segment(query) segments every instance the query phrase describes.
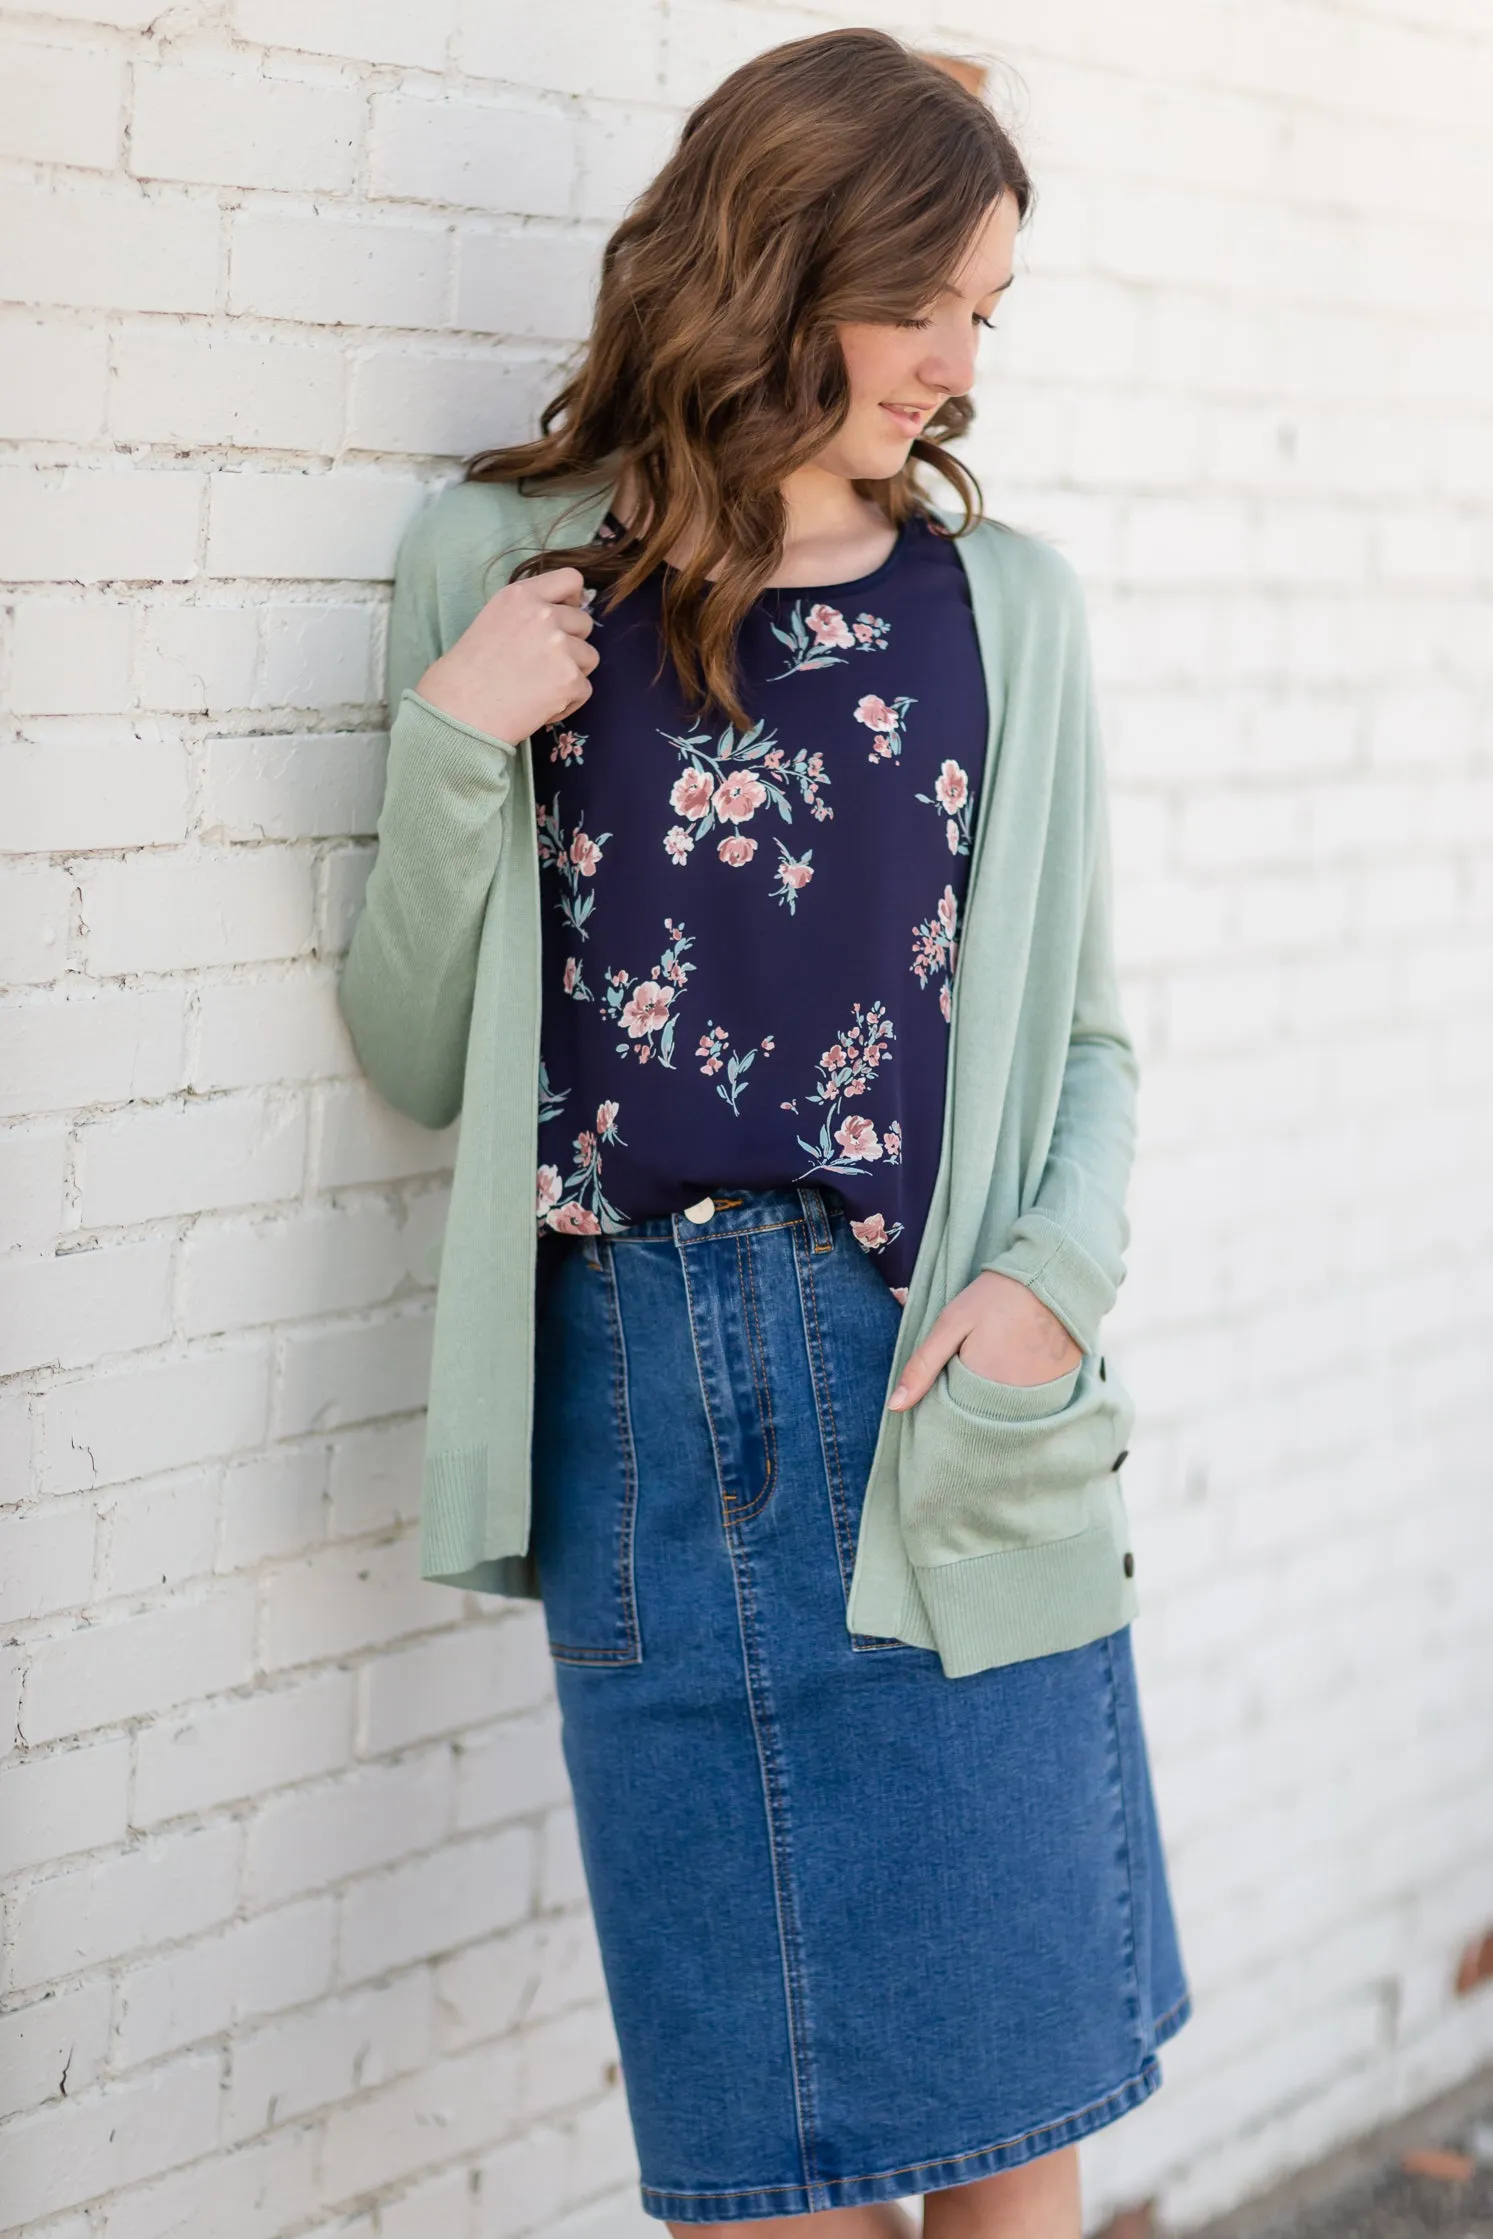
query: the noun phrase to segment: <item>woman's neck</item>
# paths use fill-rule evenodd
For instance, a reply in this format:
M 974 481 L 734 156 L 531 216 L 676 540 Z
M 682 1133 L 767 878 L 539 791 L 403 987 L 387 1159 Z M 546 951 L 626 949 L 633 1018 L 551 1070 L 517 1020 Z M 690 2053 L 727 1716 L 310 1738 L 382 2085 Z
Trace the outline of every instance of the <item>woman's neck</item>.
M 782 553 L 773 584 L 785 588 L 853 581 L 873 571 L 891 554 L 898 533 L 872 501 L 859 495 L 848 480 L 811 464 L 794 471 L 781 484 L 787 517 Z M 625 473 L 615 495 L 613 510 L 626 526 L 632 522 L 639 493 Z M 693 540 L 682 540 L 665 556 L 673 566 L 686 565 L 693 547 Z

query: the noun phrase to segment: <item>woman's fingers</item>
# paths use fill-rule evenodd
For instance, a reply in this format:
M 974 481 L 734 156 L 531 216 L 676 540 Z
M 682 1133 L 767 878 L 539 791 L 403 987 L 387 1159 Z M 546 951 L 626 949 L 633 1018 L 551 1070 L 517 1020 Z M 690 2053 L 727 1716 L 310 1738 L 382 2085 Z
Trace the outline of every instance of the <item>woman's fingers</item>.
M 924 1396 L 949 1359 L 959 1348 L 972 1325 L 968 1317 L 956 1315 L 951 1304 L 937 1317 L 928 1335 L 909 1357 L 888 1403 L 889 1409 L 900 1411 L 913 1405 Z

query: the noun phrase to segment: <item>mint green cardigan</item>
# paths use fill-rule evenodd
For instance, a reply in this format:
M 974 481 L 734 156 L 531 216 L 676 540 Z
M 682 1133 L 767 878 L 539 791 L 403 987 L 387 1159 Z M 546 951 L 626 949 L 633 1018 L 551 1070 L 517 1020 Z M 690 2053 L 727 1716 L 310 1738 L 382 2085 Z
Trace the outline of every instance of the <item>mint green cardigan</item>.
M 969 579 L 991 713 L 953 1002 L 942 1155 L 887 1387 L 943 1305 L 983 1268 L 1025 1283 L 1069 1329 L 1084 1357 L 1066 1377 L 1031 1389 L 984 1380 L 955 1358 L 911 1411 L 884 1412 L 867 1488 L 846 1626 L 935 1649 L 950 1677 L 1082 1645 L 1129 1622 L 1136 1608 L 1119 1469 L 1134 1410 L 1098 1352 L 1099 1326 L 1123 1279 L 1136 1075 L 1115 983 L 1105 790 L 1081 591 L 1070 565 L 1042 542 L 984 523 L 956 545 Z M 528 741 L 504 742 L 442 715 L 412 688 L 526 554 L 590 536 L 611 499 L 610 484 L 531 495 L 494 483 L 453 486 L 411 526 L 399 555 L 387 669 L 393 721 L 377 858 L 340 981 L 340 1001 L 363 1067 L 388 1102 L 433 1129 L 462 1118 L 437 1294 L 422 1500 L 421 1575 L 459 1587 L 530 1597 L 538 1590 L 529 1548 L 541 931 L 534 792 Z

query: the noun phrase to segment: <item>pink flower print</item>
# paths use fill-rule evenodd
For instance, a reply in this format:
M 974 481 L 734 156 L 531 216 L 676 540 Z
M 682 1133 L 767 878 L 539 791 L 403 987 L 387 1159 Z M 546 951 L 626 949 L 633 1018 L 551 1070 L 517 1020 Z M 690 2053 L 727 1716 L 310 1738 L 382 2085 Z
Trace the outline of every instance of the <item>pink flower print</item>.
M 547 1216 L 547 1225 L 561 1234 L 596 1234 L 600 1232 L 600 1223 L 596 1215 L 578 1202 L 572 1201 L 558 1207 Z
M 890 1293 L 900 1306 L 906 1306 L 909 1286 L 903 1286 L 890 1286 Z
M 570 860 L 582 876 L 594 876 L 597 865 L 602 858 L 602 851 L 598 844 L 578 828 L 573 837 L 568 851 Z
M 569 729 L 557 735 L 550 753 L 550 760 L 565 762 L 573 759 L 578 763 L 583 762 L 583 750 L 587 736 Z
M 883 1154 L 883 1146 L 872 1122 L 864 1117 L 851 1115 L 835 1131 L 835 1139 L 847 1158 L 872 1162 L 880 1159 Z
M 957 855 L 960 851 L 961 838 L 960 827 L 954 819 L 950 818 L 946 824 L 946 838 L 950 853 Z
M 549 1163 L 538 1166 L 536 1216 L 543 1219 L 559 1202 L 562 1191 L 561 1177 L 558 1169 Z
M 896 1163 L 900 1161 L 902 1156 L 902 1134 L 900 1122 L 892 1121 L 883 1131 L 883 1146 L 889 1162 Z
M 563 983 L 564 991 L 568 994 L 573 994 L 579 975 L 579 967 L 578 960 L 573 957 L 567 957 L 563 973 Z
M 869 643 L 875 635 L 875 627 L 869 619 L 863 618 L 853 625 L 853 634 L 856 641 L 861 644 Z
M 940 773 L 934 784 L 934 794 L 939 805 L 952 817 L 967 801 L 969 789 L 967 773 L 953 759 L 945 759 L 942 763 Z
M 676 866 L 682 866 L 692 851 L 695 843 L 693 838 L 682 826 L 674 826 L 665 834 L 663 844 L 666 851 Z
M 760 1046 L 764 1053 L 771 1053 L 775 1046 L 775 1037 L 769 1034 L 761 1038 Z
M 666 1021 L 674 989 L 662 987 L 655 979 L 639 983 L 628 1002 L 623 1006 L 620 1016 L 629 1036 L 634 1040 L 658 1030 Z
M 675 782 L 670 792 L 670 804 L 677 814 L 696 820 L 705 815 L 711 804 L 714 784 L 709 771 L 693 767 L 686 770 Z
M 614 1127 L 619 1113 L 619 1104 L 613 1100 L 607 1100 L 598 1106 L 596 1117 L 596 1129 L 599 1136 L 605 1138 Z
M 841 1042 L 836 1042 L 820 1055 L 820 1067 L 826 1070 L 836 1070 L 846 1063 L 846 1052 Z
M 594 1163 L 596 1148 L 596 1137 L 590 1130 L 582 1130 L 575 1140 L 574 1146 L 578 1168 L 587 1169 Z
M 881 733 L 894 733 L 898 725 L 898 717 L 895 711 L 876 695 L 868 694 L 862 696 L 854 711 L 854 718 L 873 731 Z
M 937 912 L 940 924 L 951 937 L 955 929 L 957 914 L 957 899 L 951 886 L 946 885 L 937 907 Z
M 952 1004 L 950 985 L 946 980 L 940 988 L 938 1001 L 942 1017 L 946 1023 L 950 1021 Z
M 865 1250 L 873 1251 L 883 1248 L 888 1240 L 885 1219 L 881 1213 L 877 1212 L 860 1221 L 851 1221 L 852 1232 Z
M 856 635 L 847 625 L 842 613 L 826 603 L 821 602 L 811 607 L 804 618 L 807 627 L 818 646 L 850 647 L 856 642 Z
M 723 822 L 740 823 L 750 819 L 768 798 L 767 790 L 749 771 L 742 770 L 731 773 L 716 786 L 710 798 L 710 804 Z
M 737 834 L 721 840 L 718 844 L 717 851 L 719 859 L 730 867 L 742 867 L 749 863 L 757 851 L 757 841 L 753 838 Z
M 811 864 L 801 861 L 794 861 L 783 864 L 779 874 L 785 884 L 797 891 L 801 890 L 812 880 L 813 872 Z
M 724 1029 L 713 1027 L 700 1038 L 695 1054 L 706 1061 L 699 1067 L 702 1074 L 711 1075 L 720 1071 L 724 1062 L 721 1053 L 728 1045 L 729 1038 Z

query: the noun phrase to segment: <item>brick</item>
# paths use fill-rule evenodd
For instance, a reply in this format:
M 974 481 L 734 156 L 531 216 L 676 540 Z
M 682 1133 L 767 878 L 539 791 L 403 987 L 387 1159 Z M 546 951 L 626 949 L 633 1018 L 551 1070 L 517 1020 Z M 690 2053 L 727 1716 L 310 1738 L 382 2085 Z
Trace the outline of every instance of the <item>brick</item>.
M 316 605 L 272 605 L 265 610 L 262 669 L 252 705 L 285 711 L 367 705 L 379 697 L 373 671 L 376 614 L 372 606 L 327 604 L 320 599 Z
M 207 1576 L 213 1571 L 218 1525 L 215 1473 L 208 1471 L 128 1489 L 99 1504 L 103 1541 L 99 1563 L 100 1591 L 109 1597 L 131 1594 Z
M 521 2232 L 572 2233 L 574 2239 L 583 2239 L 584 2226 L 575 2224 L 563 2211 L 630 2180 L 636 2186 L 636 2160 L 624 2102 L 616 2091 L 562 2124 L 535 2124 L 524 2135 L 481 2160 L 477 2239 L 512 2239 Z M 625 2231 L 641 2214 L 634 2191 L 590 2226 L 594 2239 L 610 2231 Z
M 143 470 L 126 465 L 113 467 L 0 468 L 0 575 L 16 581 L 46 580 L 92 582 L 116 579 L 181 580 L 195 572 L 204 477 L 188 471 Z
M 320 956 L 332 958 L 344 955 L 363 904 L 374 857 L 371 847 L 353 847 L 333 850 L 323 858 L 322 887 L 317 919 L 317 949 Z M 339 1130 L 334 1141 L 328 1133 L 346 1113 L 323 1114 L 322 1148 L 338 1157 L 356 1156 L 356 1148 Z
M 196 713 L 249 706 L 258 657 L 258 626 L 254 611 L 243 607 L 151 603 L 136 610 L 138 619 L 134 685 L 141 707 L 166 712 Z
M 0 986 L 47 983 L 56 979 L 66 968 L 69 921 L 74 882 L 68 871 L 41 864 L 11 863 L 0 864 Z M 0 1162 L 6 1155 L 0 1147 Z
M 218 2071 L 216 2058 L 200 2057 L 166 2065 L 139 2079 L 19 2118 L 7 2131 L 7 2211 L 23 2225 L 153 2174 L 211 2148 L 216 2138 Z
M 306 734 L 211 741 L 204 760 L 202 810 L 205 835 L 214 840 L 303 839 L 374 833 L 383 796 L 387 738 L 382 732 L 343 734 Z
M 433 1317 L 427 1310 L 414 1308 L 359 1325 L 289 1332 L 283 1342 L 281 1378 L 275 1406 L 275 1435 L 292 1436 L 423 1408 L 427 1398 Z
M 471 1624 L 378 1660 L 364 1674 L 364 1749 L 376 1753 L 407 1746 L 412 1742 L 488 1723 L 499 1704 L 509 1713 L 549 1702 L 553 1675 L 541 1623 L 528 1612 L 495 1623 Z
M 256 69 L 211 70 L 189 63 L 136 64 L 129 167 L 137 177 L 292 190 L 348 190 L 353 184 L 362 131 L 363 105 L 355 86 L 306 82 Z
M 233 312 L 302 322 L 314 326 L 439 327 L 444 321 L 447 278 L 447 235 L 432 224 L 399 223 L 386 216 L 295 215 L 256 210 L 240 212 L 233 222 L 229 306 Z
M 61 1226 L 67 1142 L 65 1134 L 57 1129 L 11 1130 L 0 1132 L 0 1226 L 14 1249 L 33 1250 L 52 1245 Z
M 109 2037 L 111 1990 L 106 1982 L 97 1982 L 83 1987 L 50 1995 L 0 2017 L 0 2119 L 65 2096 L 81 2096 L 100 2077 Z
M 525 2033 L 521 2112 L 526 2118 L 553 2113 L 620 2086 L 616 2042 L 607 2010 L 574 2008 L 549 2018 Z
M 587 16 L 585 40 L 575 38 L 574 25 L 557 16 L 535 12 L 500 18 L 478 0 L 463 0 L 457 54 L 465 72 L 555 92 L 589 95 L 603 88 L 613 100 L 646 100 L 661 96 L 662 59 L 662 13 L 652 0 L 621 0 Z M 720 11 L 710 11 L 711 29 L 720 28 Z M 763 44 L 785 35 L 780 24 Z
M 458 2049 L 579 2006 L 593 2006 L 605 2000 L 602 1966 L 594 1926 L 588 1911 L 528 1920 L 507 1934 L 470 1946 L 437 1964 L 435 1977 L 443 2047 Z
M 563 217 L 568 210 L 575 165 L 575 136 L 571 119 L 559 111 L 526 111 L 489 101 L 392 93 L 374 95 L 369 152 L 369 189 L 374 195 L 509 214 Z
M 269 1558 L 298 1553 L 325 1538 L 326 1449 L 320 1446 L 273 1452 L 234 1464 L 226 1474 L 222 1499 L 223 1521 L 218 1567 L 226 1570 L 249 1569 Z
M 544 1819 L 540 1834 L 540 1907 L 546 1911 L 583 1905 L 587 1899 L 587 1887 L 573 1808 L 568 1803 Z
M 526 1818 L 569 1801 L 569 1786 L 560 1750 L 558 1717 L 552 1705 L 533 1714 L 505 1718 L 460 1740 L 457 1758 L 457 1826 L 466 1829 Z
M 109 406 L 110 432 L 123 441 L 282 449 L 330 455 L 338 447 L 344 408 L 345 374 L 340 352 L 312 343 L 156 322 L 125 329 L 116 343 Z M 247 704 L 245 693 L 231 704 Z
M 467 2170 L 458 2168 L 421 2182 L 380 2207 L 380 2239 L 417 2239 L 417 2235 L 434 2230 L 465 2233 L 469 2229 L 472 2209 L 473 2179 Z
M 199 1090 L 268 1086 L 285 1079 L 305 1080 L 353 1073 L 357 1063 L 336 1000 L 335 987 L 325 973 L 301 971 L 263 980 L 222 982 L 205 986 L 200 994 L 196 1052 L 190 1085 Z
M 456 459 L 499 443 L 524 440 L 531 434 L 541 408 L 560 385 L 557 367 L 550 359 L 517 360 L 443 350 L 392 348 L 367 351 L 353 366 L 347 437 L 355 449 Z
M 226 473 L 214 480 L 208 538 L 208 568 L 215 576 L 383 580 L 391 578 L 401 533 L 422 502 L 423 486 L 402 475 L 346 470 L 328 474 Z
M 22 16 L 36 14 L 62 20 L 83 20 L 91 27 L 106 25 L 122 28 L 142 28 L 150 23 L 158 12 L 151 0 L 18 0 L 10 12 Z
M 452 2164 L 495 2142 L 512 2125 L 523 2055 L 518 2043 L 510 2041 L 439 2062 L 330 2112 L 326 2122 L 323 2165 L 324 2197 L 330 2201 L 349 2200 L 414 2176 L 436 2164 Z
M 392 1207 L 379 1203 L 331 1207 L 309 1207 L 272 1221 L 200 1222 L 183 1248 L 181 1329 L 188 1337 L 372 1305 L 388 1298 L 406 1278 L 398 1224 Z
M 421 2068 L 431 2056 L 431 2003 L 429 1978 L 414 1970 L 376 1988 L 320 2003 L 313 2011 L 284 2017 L 266 2027 L 242 2033 L 235 2047 L 231 2082 L 225 2110 L 225 2133 L 230 2140 L 248 2137 Z
M 97 736 L 83 740 L 22 741 L 0 748 L 0 781 L 7 803 L 7 831 L 13 845 L 38 852 L 72 852 L 164 844 L 183 838 L 188 825 L 189 783 L 186 754 L 180 742 Z
M 159 1237 L 93 1249 L 75 1250 L 36 1259 L 0 1258 L 0 1375 L 44 1366 L 70 1368 L 87 1365 L 107 1355 L 164 1342 L 171 1330 L 170 1294 L 173 1252 L 172 1239 Z
M 381 1102 L 363 1079 L 323 1089 L 319 1101 L 317 1145 L 314 1157 L 314 1186 L 323 1189 L 390 1181 L 449 1172 L 455 1160 L 455 1127 L 437 1131 L 426 1129 Z
M 340 1436 L 332 1449 L 330 1483 L 332 1535 L 340 1540 L 416 1522 L 420 1513 L 424 1428 L 422 1419 Z
M 678 114 L 668 109 L 621 107 L 611 102 L 590 105 L 579 123 L 580 181 L 578 215 L 614 226 L 628 206 L 653 179 L 673 149 L 678 136 Z
M 280 848 L 246 848 L 241 850 L 163 853 L 146 859 L 88 864 L 81 872 L 88 967 L 97 975 L 174 970 L 187 958 L 198 966 L 244 963 L 303 954 L 311 942 L 312 883 L 305 856 Z
M 31 1867 L 47 1865 L 70 1854 L 120 1842 L 126 1833 L 129 1768 L 129 1744 L 123 1737 L 90 1748 L 65 1750 L 46 1756 L 32 1756 L 0 1770 L 0 1872 L 9 1875 Z
M 390 1762 L 363 1766 L 347 1777 L 272 1797 L 260 1806 L 249 1829 L 245 1876 L 246 1897 L 254 1907 L 277 1903 L 393 1864 L 441 1844 L 450 1827 L 452 1769 L 448 1750 L 440 1748 Z
M 274 46 L 351 57 L 379 63 L 402 63 L 439 70 L 444 62 L 454 14 L 453 0 L 432 0 L 413 13 L 403 0 L 308 0 L 235 0 L 233 23 L 238 36 Z
M 83 714 L 123 710 L 130 705 L 130 609 L 123 601 L 29 598 L 18 603 L 11 627 L 10 705 L 15 712 Z
M 332 1966 L 334 1910 L 331 1900 L 318 1900 L 239 1922 L 213 1938 L 176 1949 L 124 1973 L 120 1983 L 115 2055 L 117 2065 L 127 2068 L 229 2031 L 241 2022 L 312 2001 L 326 1989 Z
M 246 1586 L 228 1582 L 209 1589 L 202 1597 L 79 1628 L 34 1645 L 23 1709 L 23 1731 L 33 1744 L 170 1708 L 190 1697 L 242 1684 L 252 1672 L 253 1598 Z
M 455 324 L 465 330 L 573 343 L 588 332 L 601 244 L 569 233 L 524 232 L 507 234 L 469 229 L 458 234 Z
M 264 1581 L 261 1651 L 265 1668 L 272 1671 L 332 1656 L 343 1656 L 451 1621 L 456 1613 L 450 1590 L 421 1581 L 412 1539 L 372 1548 L 333 1546 L 277 1570 Z
M 43 1402 L 45 1446 L 41 1482 L 48 1491 L 74 1491 L 158 1473 L 254 1445 L 263 1434 L 268 1400 L 269 1360 L 263 1346 L 198 1352 L 190 1358 L 143 1365 L 51 1388 Z
M 141 1827 L 302 1782 L 337 1769 L 347 1761 L 351 1745 L 352 1695 L 349 1675 L 332 1671 L 301 1684 L 209 1704 L 155 1724 L 139 1736 L 133 1809 L 134 1823 Z
M 0 1006 L 0 1111 L 7 1113 L 56 1111 L 87 1104 L 107 1104 L 166 1094 L 180 1082 L 183 1062 L 183 999 L 180 991 L 161 989 L 50 997 Z
M 212 1828 L 139 1843 L 112 1856 L 32 1883 L 17 1902 L 11 1957 L 11 1987 L 24 1988 L 121 1958 L 171 1939 L 201 1933 L 227 1919 L 233 1910 L 241 1844 L 240 1830 L 229 1823 Z
M 128 1113 L 90 1124 L 79 1137 L 79 1170 L 85 1224 L 103 1228 L 162 1216 L 290 1198 L 298 1195 L 304 1162 L 305 1117 L 297 1102 L 280 1097 L 245 1094 L 216 1096 Z
M 12 1384 L 0 1391 L 0 1489 L 8 1505 L 24 1500 L 31 1489 L 31 1462 L 33 1443 L 33 1404 L 31 1395 L 20 1385 Z M 0 1756 L 4 1755 L 8 1744 L 0 1731 Z M 9 1686 L 9 1668 L 4 1666 L 5 1686 Z
M 20 161 L 107 170 L 116 164 L 121 134 L 123 76 L 119 55 L 104 48 L 47 45 L 11 38 L 7 44 L 4 72 L 0 72 L 0 153 Z
M 80 324 L 60 324 L 29 313 L 0 313 L 0 420 L 12 440 L 39 439 L 88 441 L 102 428 L 108 373 L 108 341 L 105 332 Z
M 98 2228 L 103 2239 L 184 2239 L 184 2234 L 213 2232 L 213 2239 L 271 2239 L 303 2220 L 316 2203 L 315 2133 L 302 2127 L 241 2147 L 228 2159 L 218 2152 L 151 2184 L 134 2187 L 104 2203 Z
M 175 192 L 147 193 L 122 183 L 69 180 L 49 186 L 7 182 L 0 188 L 0 296 L 15 304 L 57 305 L 88 309 L 206 312 L 216 307 L 221 221 L 215 204 Z

